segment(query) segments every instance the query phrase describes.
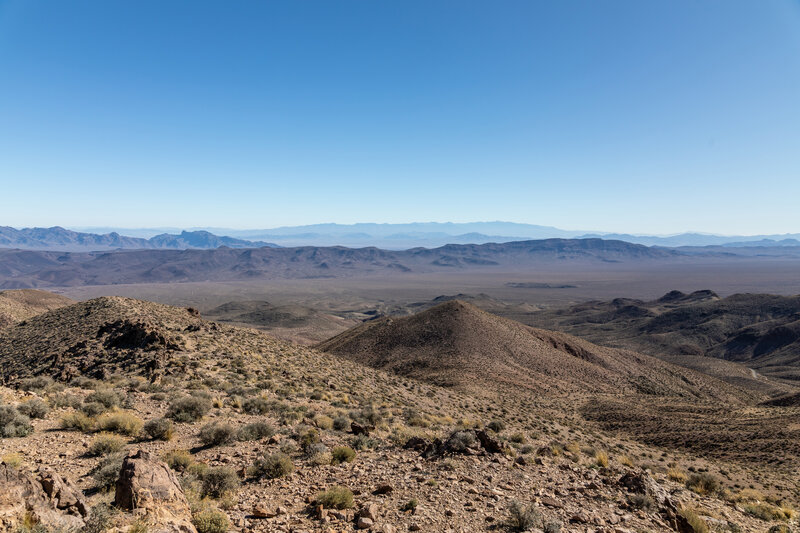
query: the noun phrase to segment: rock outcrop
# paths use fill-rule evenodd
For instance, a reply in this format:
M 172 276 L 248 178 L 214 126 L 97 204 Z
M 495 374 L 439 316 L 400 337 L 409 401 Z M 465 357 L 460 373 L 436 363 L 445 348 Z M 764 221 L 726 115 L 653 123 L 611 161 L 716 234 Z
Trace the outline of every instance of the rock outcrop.
M 149 453 L 141 450 L 127 456 L 124 460 L 116 486 L 114 504 L 121 509 L 144 515 L 150 525 L 149 530 L 153 533 L 197 533 L 191 521 L 191 515 L 188 502 L 174 472 L 163 462 L 158 460 Z
M 0 530 L 12 530 L 24 521 L 34 522 L 53 529 L 68 529 L 79 528 L 85 525 L 84 519 L 89 515 L 89 509 L 81 491 L 48 467 L 42 467 L 34 474 L 23 469 L 13 468 L 5 464 L 0 464 Z

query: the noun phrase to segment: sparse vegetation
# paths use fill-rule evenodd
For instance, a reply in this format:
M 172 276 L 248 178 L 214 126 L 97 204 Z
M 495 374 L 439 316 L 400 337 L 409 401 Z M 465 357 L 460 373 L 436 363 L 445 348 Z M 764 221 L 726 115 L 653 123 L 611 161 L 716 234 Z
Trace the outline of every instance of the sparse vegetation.
M 125 440 L 117 435 L 106 433 L 102 433 L 97 435 L 89 448 L 87 453 L 92 456 L 102 456 L 121 451 L 125 444 Z
M 167 441 L 171 440 L 174 435 L 174 429 L 173 422 L 166 418 L 156 418 L 145 423 L 143 430 L 151 439 Z
M 221 511 L 212 509 L 205 509 L 193 515 L 192 522 L 199 533 L 226 533 L 230 527 L 230 523 L 225 513 Z
M 205 425 L 200 430 L 198 436 L 201 443 L 206 447 L 217 446 L 231 443 L 235 440 L 237 433 L 233 425 L 226 422 L 216 421 Z
M 695 510 L 687 508 L 683 508 L 679 510 L 680 515 L 685 519 L 692 529 L 694 533 L 709 533 L 709 529 L 706 523 Z
M 0 407 L 0 437 L 8 438 L 15 437 L 24 437 L 33 432 L 33 427 L 28 417 L 19 413 L 16 408 L 12 406 L 5 405 Z
M 254 422 L 243 426 L 238 430 L 237 435 L 238 440 L 243 441 L 252 441 L 271 437 L 275 434 L 275 430 L 272 425 L 271 425 L 266 422 Z
M 705 473 L 695 473 L 690 476 L 689 477 L 686 482 L 686 487 L 700 495 L 709 495 L 718 491 L 720 487 L 718 479 L 711 474 L 703 472 Z
M 239 487 L 240 483 L 236 472 L 230 467 L 221 466 L 219 467 L 210 467 L 202 476 L 202 495 L 214 498 L 218 498 L 227 493 L 235 492 Z
M 315 497 L 315 503 L 329 509 L 348 509 L 353 507 L 353 494 L 351 490 L 345 487 L 337 486 L 320 493 Z
M 267 455 L 257 459 L 250 470 L 250 474 L 254 477 L 258 478 L 275 479 L 291 474 L 294 470 L 294 465 L 289 456 L 282 452 L 278 452 L 273 454 Z
M 178 472 L 184 472 L 194 461 L 190 453 L 184 450 L 172 450 L 165 453 L 163 457 L 164 460 L 170 468 Z
M 541 516 L 536 508 L 533 504 L 524 504 L 519 501 L 515 500 L 510 503 L 508 508 L 509 516 L 509 526 L 516 531 L 527 531 L 537 526 L 541 523 Z
M 339 446 L 332 449 L 332 464 L 339 464 L 345 462 L 351 462 L 355 459 L 356 453 L 352 448 L 345 446 Z
M 105 413 L 98 418 L 96 424 L 97 429 L 110 432 L 114 432 L 130 436 L 137 436 L 142 430 L 144 423 L 139 417 L 128 411 L 114 411 Z
M 211 408 L 211 404 L 210 400 L 204 398 L 192 396 L 186 396 L 177 399 L 171 403 L 167 410 L 166 417 L 172 419 L 177 422 L 194 422 L 201 419 Z

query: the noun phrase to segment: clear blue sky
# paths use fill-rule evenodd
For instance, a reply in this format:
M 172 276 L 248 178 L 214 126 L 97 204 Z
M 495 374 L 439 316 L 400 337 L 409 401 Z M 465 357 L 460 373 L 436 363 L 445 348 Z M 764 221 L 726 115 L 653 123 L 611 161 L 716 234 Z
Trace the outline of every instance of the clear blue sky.
M 787 0 L 647 1 L 309 1 L 79 1 L 0 0 L 0 225 L 268 227 L 312 223 L 503 220 L 551 225 L 569 229 L 664 233 L 694 230 L 733 234 L 799 232 L 800 221 L 800 2 Z

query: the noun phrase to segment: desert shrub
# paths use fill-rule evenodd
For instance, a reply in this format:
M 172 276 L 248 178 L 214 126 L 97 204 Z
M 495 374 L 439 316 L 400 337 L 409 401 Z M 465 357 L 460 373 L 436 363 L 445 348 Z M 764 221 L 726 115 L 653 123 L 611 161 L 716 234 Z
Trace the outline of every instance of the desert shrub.
M 359 435 L 351 438 L 351 447 L 356 450 L 362 451 L 375 448 L 377 446 L 377 442 L 373 439 L 365 435 Z
M 719 482 L 716 477 L 708 473 L 695 473 L 690 476 L 686 482 L 686 487 L 700 495 L 705 495 L 714 493 L 718 491 L 720 487 Z
M 598 451 L 595 455 L 595 459 L 596 465 L 602 468 L 607 468 L 609 464 L 609 458 L 607 452 Z
M 735 498 L 736 501 L 741 502 L 752 502 L 765 501 L 766 499 L 764 495 L 759 491 L 754 489 L 746 488 L 738 492 Z
M 237 433 L 235 427 L 226 422 L 217 421 L 204 425 L 200 430 L 198 436 L 201 443 L 206 447 L 217 446 L 233 442 Z
M 22 379 L 19 382 L 18 388 L 25 391 L 44 391 L 52 385 L 54 384 L 54 380 L 48 376 L 38 376 L 34 377 Z
M 536 449 L 533 445 L 525 445 L 521 446 L 518 451 L 519 454 L 524 455 L 530 454 L 534 452 Z
M 80 410 L 85 414 L 90 417 L 94 417 L 99 415 L 107 411 L 107 408 L 102 404 L 98 402 L 89 402 L 84 404 L 80 406 Z
M 106 456 L 101 459 L 96 466 L 92 469 L 91 474 L 98 488 L 108 488 L 114 485 L 119 476 L 123 461 L 125 457 L 125 453 L 120 452 L 111 454 Z
M 411 513 L 415 512 L 418 506 L 418 501 L 416 498 L 412 498 L 407 501 L 402 505 L 400 507 L 400 511 L 405 512 L 411 512 Z
M 679 514 L 686 520 L 691 527 L 695 533 L 708 533 L 709 529 L 707 525 L 703 519 L 693 510 L 688 508 L 684 508 L 679 510 Z
M 33 432 L 33 428 L 28 417 L 21 414 L 12 406 L 0 406 L 0 437 L 8 438 L 13 437 L 23 437 L 28 435 Z
M 318 494 L 315 499 L 315 503 L 322 506 L 327 509 L 348 509 L 353 507 L 353 494 L 351 490 L 345 487 L 333 487 Z
M 247 441 L 258 440 L 264 438 L 269 438 L 275 434 L 275 429 L 269 424 L 265 422 L 254 422 L 241 427 L 236 434 L 239 441 Z
M 99 384 L 97 380 L 93 379 L 83 376 L 79 376 L 70 381 L 70 386 L 80 388 L 86 390 L 92 390 L 98 388 Z
M 680 483 L 685 483 L 688 478 L 687 474 L 682 470 L 677 467 L 672 466 L 668 469 L 667 473 L 667 477 L 671 480 Z
M 514 499 L 510 504 L 508 509 L 509 515 L 509 525 L 513 530 L 520 531 L 526 531 L 535 527 L 541 522 L 541 517 L 535 506 L 531 504 L 526 505 Z
M 458 453 L 462 453 L 472 446 L 476 443 L 476 435 L 471 431 L 458 431 L 451 436 L 448 440 L 448 443 L 452 451 Z
M 210 400 L 205 398 L 192 396 L 186 396 L 175 400 L 169 405 L 166 416 L 177 422 L 194 422 L 200 419 L 210 410 L 211 406 Z
M 288 475 L 294 471 L 294 466 L 289 456 L 281 452 L 266 455 L 256 460 L 250 470 L 251 475 L 258 478 L 275 479 Z
M 523 444 L 526 442 L 526 438 L 524 434 L 520 432 L 516 432 L 509 436 L 509 441 L 516 444 Z
M 91 430 L 94 424 L 92 419 L 91 419 L 83 413 L 76 411 L 66 413 L 62 416 L 60 421 L 62 429 L 76 429 L 83 432 Z
M 122 434 L 130 436 L 136 436 L 141 432 L 144 423 L 140 418 L 129 412 L 119 411 L 108 412 L 97 418 L 97 428 L 104 431 L 108 431 Z
M 185 450 L 170 450 L 163 455 L 163 459 L 170 468 L 178 472 L 184 472 L 194 461 L 190 453 Z
M 303 451 L 307 451 L 310 446 L 319 442 L 320 442 L 320 438 L 319 431 L 315 428 L 307 428 L 300 431 L 297 436 L 297 441 Z
M 117 435 L 106 433 L 101 433 L 94 439 L 87 452 L 91 456 L 102 456 L 121 451 L 125 444 L 125 440 Z
M 102 405 L 107 409 L 115 407 L 120 407 L 122 404 L 122 398 L 120 394 L 111 389 L 101 389 L 93 392 L 85 398 L 84 403 L 98 403 Z
M 635 509 L 638 509 L 648 511 L 655 509 L 656 505 L 652 498 L 646 494 L 642 493 L 636 493 L 628 496 L 628 501 L 629 505 Z
M 350 420 L 344 416 L 340 416 L 333 419 L 333 429 L 339 431 L 349 431 L 350 427 Z
M 619 463 L 625 466 L 630 467 L 634 467 L 634 462 L 632 458 L 628 455 L 625 454 L 618 457 L 618 459 Z
M 51 404 L 54 408 L 69 407 L 76 409 L 80 408 L 81 403 L 81 399 L 78 395 L 65 393 L 60 393 L 58 394 L 54 394 L 49 396 L 49 400 Z
M 266 414 L 270 409 L 270 403 L 265 397 L 258 396 L 248 398 L 243 402 L 242 409 L 249 414 Z
M 345 462 L 351 462 L 355 459 L 356 453 L 353 449 L 347 446 L 338 446 L 333 448 L 332 453 L 332 464 L 339 464 Z
M 320 429 L 325 430 L 329 430 L 333 428 L 333 420 L 331 417 L 324 415 L 317 415 L 314 419 L 315 425 Z
M 80 531 L 82 533 L 105 533 L 112 528 L 114 516 L 118 511 L 109 504 L 103 503 L 99 503 L 92 507 L 90 515 L 86 518 L 85 525 Z
M 192 522 L 199 533 L 225 533 L 229 530 L 230 524 L 226 514 L 221 511 L 212 509 L 205 509 L 193 515 Z
M 235 492 L 238 488 L 240 483 L 237 474 L 232 468 L 223 466 L 209 468 L 202 476 L 202 496 L 207 497 L 218 498 L 224 494 Z
M 173 422 L 166 418 L 156 418 L 145 423 L 143 430 L 151 439 L 167 441 L 171 440 L 174 434 L 174 429 Z
M 23 403 L 22 403 L 17 406 L 17 411 L 21 414 L 30 418 L 37 419 L 44 419 L 48 413 L 50 409 L 46 402 L 40 399 L 36 398 Z
M 743 505 L 744 511 L 755 517 L 765 521 L 773 521 L 778 520 L 785 521 L 791 519 L 793 513 L 790 509 L 786 509 L 764 502 L 758 503 L 750 503 Z
M 486 428 L 496 433 L 502 432 L 506 427 L 504 422 L 499 420 L 493 420 L 486 425 Z

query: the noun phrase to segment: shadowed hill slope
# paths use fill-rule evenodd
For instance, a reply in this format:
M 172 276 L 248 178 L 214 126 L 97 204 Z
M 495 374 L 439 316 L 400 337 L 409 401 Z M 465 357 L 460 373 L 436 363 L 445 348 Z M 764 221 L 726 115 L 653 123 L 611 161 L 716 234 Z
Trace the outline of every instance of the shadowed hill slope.
M 604 345 L 631 349 L 654 355 L 675 358 L 683 356 L 707 356 L 741 363 L 765 375 L 790 380 L 800 380 L 800 296 L 782 296 L 766 294 L 736 294 L 722 299 L 710 291 L 698 291 L 689 295 L 673 291 L 659 299 L 650 302 L 619 298 L 609 302 L 593 301 L 566 308 L 532 313 L 519 319 L 529 324 L 567 332 Z
M 740 390 L 698 373 L 632 352 L 600 347 L 565 334 L 537 329 L 487 313 L 469 304 L 457 300 L 447 302 L 410 317 L 381 319 L 366 323 L 318 345 L 320 349 L 348 357 L 356 361 L 434 383 L 468 389 L 493 387 L 524 388 L 538 393 L 555 394 L 582 392 L 627 393 L 694 398 L 718 398 L 730 401 L 746 396 Z
M 0 292 L 0 330 L 44 312 L 75 303 L 69 298 L 45 291 L 35 290 L 9 290 Z

